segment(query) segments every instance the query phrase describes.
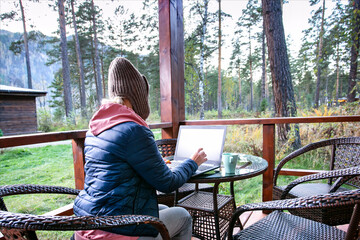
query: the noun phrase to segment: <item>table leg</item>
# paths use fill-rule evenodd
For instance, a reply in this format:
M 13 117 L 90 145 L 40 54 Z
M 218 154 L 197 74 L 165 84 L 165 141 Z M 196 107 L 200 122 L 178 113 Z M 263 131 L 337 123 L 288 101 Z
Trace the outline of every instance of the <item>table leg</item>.
M 234 193 L 234 181 L 231 181 L 230 184 L 230 192 L 233 198 L 233 202 L 234 210 L 236 210 L 235 194 Z M 237 221 L 236 226 L 240 227 L 241 230 L 243 230 L 243 225 L 240 220 L 240 218 L 239 216 L 238 223 Z M 246 219 L 246 223 L 247 221 L 249 219 Z
M 218 189 L 219 183 L 215 183 L 214 185 L 213 192 L 213 201 L 214 217 L 215 223 L 216 235 L 216 239 L 218 239 L 220 240 L 220 235 L 219 218 L 218 206 L 217 199 Z

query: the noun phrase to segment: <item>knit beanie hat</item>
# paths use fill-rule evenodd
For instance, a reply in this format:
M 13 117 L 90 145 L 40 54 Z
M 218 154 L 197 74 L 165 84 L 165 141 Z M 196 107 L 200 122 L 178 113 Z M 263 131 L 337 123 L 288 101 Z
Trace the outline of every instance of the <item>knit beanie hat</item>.
M 117 97 L 115 96 L 123 97 L 129 100 L 135 113 L 137 113 L 142 119 L 146 120 L 149 115 L 150 111 L 149 102 L 148 104 L 149 86 L 146 77 L 141 74 L 133 65 L 130 61 L 125 58 L 118 57 L 114 59 L 111 63 L 109 68 L 108 81 L 108 89 L 109 97 L 112 98 Z

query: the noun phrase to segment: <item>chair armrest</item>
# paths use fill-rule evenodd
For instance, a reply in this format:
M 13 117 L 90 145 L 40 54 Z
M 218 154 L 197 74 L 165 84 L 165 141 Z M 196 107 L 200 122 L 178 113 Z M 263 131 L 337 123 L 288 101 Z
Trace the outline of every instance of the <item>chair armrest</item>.
M 342 169 L 337 170 L 327 171 L 315 174 L 313 174 L 301 177 L 293 181 L 289 184 L 286 187 L 283 192 L 281 196 L 281 199 L 285 199 L 286 196 L 290 191 L 293 188 L 297 185 L 306 182 L 317 180 L 332 178 L 339 178 L 334 184 L 331 190 L 331 192 L 335 192 L 341 185 L 352 178 L 360 175 L 360 167 L 354 167 L 350 168 Z
M 54 216 L 38 215 L 15 213 L 4 211 L 0 211 L 0 227 L 8 227 L 25 230 L 52 230 L 56 231 L 85 230 L 103 229 L 117 227 L 145 224 L 150 224 L 156 228 L 164 239 L 170 239 L 168 231 L 165 225 L 158 218 L 145 215 L 132 215 L 110 216 L 83 216 L 79 217 L 75 216 Z
M 66 187 L 56 186 L 37 185 L 33 184 L 20 184 L 16 185 L 8 185 L 0 186 L 0 197 L 23 194 L 47 193 L 52 193 L 76 195 L 80 192 L 80 190 Z
M 164 239 L 170 239 L 168 231 L 166 227 L 161 220 L 155 217 L 146 215 L 131 215 L 109 216 L 60 216 L 38 215 L 15 213 L 0 210 L 0 227 L 13 228 L 24 230 L 58 230 L 62 231 L 71 230 L 86 230 L 101 229 L 126 226 L 132 225 L 149 224 L 156 228 Z M 0 186 L 0 198 L 6 196 L 24 194 L 49 193 L 53 194 L 53 193 L 77 195 L 81 190 L 64 187 L 26 184 L 24 185 L 10 185 Z
M 328 208 L 338 206 L 354 205 L 360 203 L 360 188 L 355 190 L 347 191 L 328 194 L 297 198 L 281 200 L 269 201 L 265 202 L 257 203 L 246 204 L 238 207 L 233 214 L 231 218 L 228 230 L 228 239 L 232 240 L 233 230 L 235 225 L 241 214 L 247 211 L 266 210 L 287 210 L 298 209 L 321 208 Z

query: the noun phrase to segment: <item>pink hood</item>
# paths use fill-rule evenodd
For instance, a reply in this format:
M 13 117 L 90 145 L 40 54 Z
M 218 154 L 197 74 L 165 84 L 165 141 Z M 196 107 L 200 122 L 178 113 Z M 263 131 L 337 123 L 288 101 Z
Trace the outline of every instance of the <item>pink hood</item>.
M 106 130 L 111 128 L 121 123 L 126 122 L 134 122 L 145 127 L 149 128 L 146 122 L 130 108 L 127 107 L 127 106 L 115 103 L 108 103 L 101 105 L 99 109 L 94 115 L 90 121 L 89 126 L 90 130 L 95 136 Z

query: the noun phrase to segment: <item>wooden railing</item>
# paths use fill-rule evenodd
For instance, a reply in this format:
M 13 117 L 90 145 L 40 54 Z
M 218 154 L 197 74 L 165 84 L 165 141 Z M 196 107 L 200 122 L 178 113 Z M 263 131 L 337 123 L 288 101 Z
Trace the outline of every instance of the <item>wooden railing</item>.
M 360 116 L 335 116 L 333 117 L 318 117 L 296 118 L 270 118 L 264 119 L 260 118 L 252 119 L 234 119 L 212 120 L 201 120 L 203 121 L 189 120 L 180 122 L 180 125 L 262 125 L 263 133 L 263 158 L 268 161 L 269 166 L 263 177 L 263 201 L 268 201 L 272 199 L 273 174 L 275 165 L 275 124 L 312 123 L 324 123 L 347 122 L 360 122 Z M 50 142 L 66 140 L 72 140 L 72 144 L 74 164 L 75 187 L 79 189 L 83 189 L 84 177 L 84 155 L 83 153 L 86 130 L 79 130 L 77 131 L 72 131 L 53 133 L 44 133 L 24 135 L 0 137 L 0 148 L 4 148 L 11 147 Z M 317 171 L 286 169 L 279 174 L 301 176 L 316 172 Z M 170 122 L 165 123 L 153 124 L 149 125 L 151 129 L 162 129 L 168 132 L 174 125 Z
M 250 119 L 237 119 L 219 120 L 185 121 L 180 124 L 189 125 L 254 125 L 252 124 L 262 125 L 263 133 L 263 158 L 268 161 L 268 167 L 267 171 L 263 175 L 263 201 L 268 201 L 272 200 L 273 177 L 275 165 L 275 125 L 278 124 L 311 123 L 321 123 L 344 122 L 360 122 L 360 116 L 337 116 L 335 117 L 321 117 L 291 118 L 270 118 L 264 119 L 260 118 Z M 287 175 L 302 176 L 314 173 L 319 171 L 303 170 L 285 169 L 279 173 L 282 175 Z

